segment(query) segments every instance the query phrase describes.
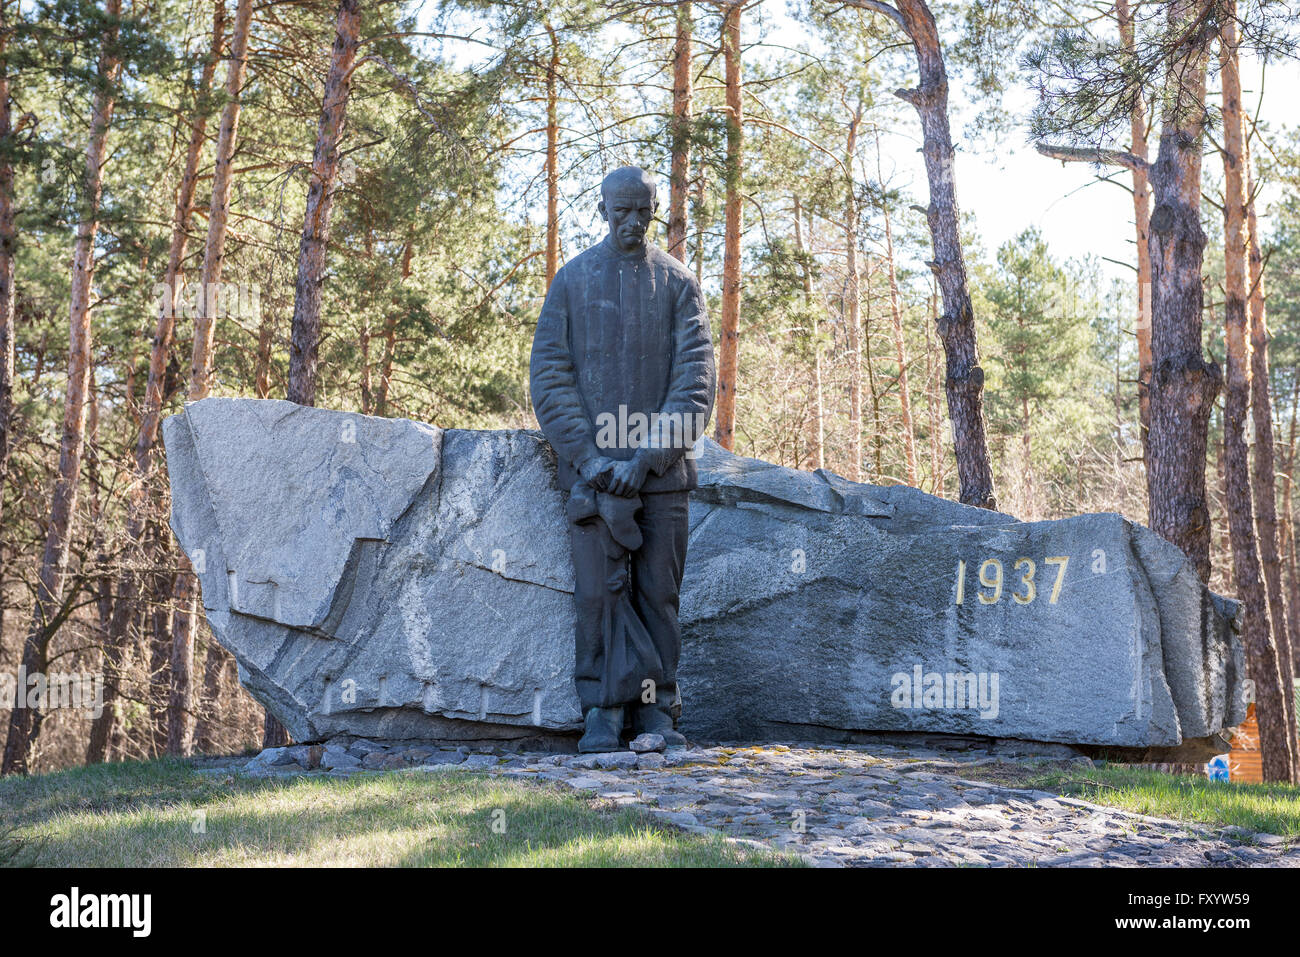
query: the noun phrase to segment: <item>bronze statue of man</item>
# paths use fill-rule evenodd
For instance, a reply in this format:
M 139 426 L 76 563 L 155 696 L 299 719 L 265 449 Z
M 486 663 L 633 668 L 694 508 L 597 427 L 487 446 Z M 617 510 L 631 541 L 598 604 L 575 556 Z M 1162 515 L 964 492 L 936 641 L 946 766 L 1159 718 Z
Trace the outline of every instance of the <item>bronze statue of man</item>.
M 578 750 L 586 753 L 619 750 L 626 720 L 633 734 L 658 733 L 670 744 L 686 743 L 674 729 L 670 708 L 677 697 L 676 672 L 680 650 L 679 595 L 687 548 L 689 492 L 698 481 L 692 445 L 704 433 L 715 396 L 714 358 L 704 299 L 694 273 L 644 238 L 657 208 L 655 181 L 639 167 L 621 167 L 604 178 L 598 209 L 608 224 L 608 236 L 564 265 L 556 274 L 539 317 L 530 362 L 530 390 L 538 422 L 557 455 L 559 485 L 570 494 L 566 505 L 575 574 L 576 629 L 575 678 L 585 724 Z

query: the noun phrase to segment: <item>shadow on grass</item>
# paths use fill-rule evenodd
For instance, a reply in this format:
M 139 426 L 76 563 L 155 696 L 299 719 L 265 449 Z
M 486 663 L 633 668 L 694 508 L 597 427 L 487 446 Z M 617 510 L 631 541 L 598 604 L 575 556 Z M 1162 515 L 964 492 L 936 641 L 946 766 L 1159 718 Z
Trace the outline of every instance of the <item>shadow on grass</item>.
M 535 784 L 461 772 L 368 774 L 347 778 L 264 778 L 198 774 L 184 761 L 162 760 L 97 766 L 0 782 L 1 826 L 16 828 L 17 840 L 32 853 L 16 855 L 11 864 L 43 866 L 689 866 L 779 865 L 795 863 L 786 856 L 751 852 L 716 837 L 696 836 L 655 824 L 638 811 L 604 811 L 577 797 Z

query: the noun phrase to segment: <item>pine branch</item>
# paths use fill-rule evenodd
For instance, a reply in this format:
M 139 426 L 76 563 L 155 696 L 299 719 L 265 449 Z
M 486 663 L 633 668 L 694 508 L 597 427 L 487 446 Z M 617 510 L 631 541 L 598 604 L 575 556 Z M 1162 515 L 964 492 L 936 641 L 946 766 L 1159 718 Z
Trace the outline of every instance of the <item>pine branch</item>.
M 1090 162 L 1101 165 L 1117 165 L 1122 166 L 1134 172 L 1146 172 L 1150 169 L 1148 162 L 1140 157 L 1126 151 L 1098 148 L 1057 146 L 1040 142 L 1036 146 L 1037 151 L 1044 156 L 1067 162 Z

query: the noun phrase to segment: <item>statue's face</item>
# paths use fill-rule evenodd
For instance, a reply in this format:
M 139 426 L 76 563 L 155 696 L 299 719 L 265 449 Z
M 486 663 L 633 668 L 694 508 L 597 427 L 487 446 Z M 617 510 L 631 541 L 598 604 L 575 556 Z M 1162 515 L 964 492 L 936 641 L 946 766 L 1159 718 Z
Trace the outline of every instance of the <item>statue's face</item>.
M 646 232 L 658 207 L 654 191 L 639 183 L 626 183 L 604 192 L 598 208 L 602 216 L 608 223 L 611 242 L 620 252 L 632 252 L 644 246 Z

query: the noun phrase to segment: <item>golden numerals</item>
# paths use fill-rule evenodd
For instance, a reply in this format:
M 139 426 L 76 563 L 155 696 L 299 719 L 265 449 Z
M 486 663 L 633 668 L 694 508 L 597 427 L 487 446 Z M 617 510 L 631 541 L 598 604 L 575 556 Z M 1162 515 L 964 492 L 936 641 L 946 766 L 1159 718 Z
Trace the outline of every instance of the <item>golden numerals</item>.
M 998 603 L 1003 597 L 1005 577 L 1003 562 L 998 559 L 989 558 L 980 563 L 977 574 L 978 584 L 977 597 L 980 604 L 989 605 Z M 1011 592 L 1011 598 L 1016 604 L 1027 605 L 1035 601 L 1039 592 L 1034 578 L 1038 567 L 1032 558 L 1020 557 L 1011 566 L 1018 578 Z M 1043 559 L 1044 564 L 1057 566 L 1048 602 L 1053 605 L 1058 602 L 1069 561 L 1069 556 L 1051 556 Z M 961 606 L 965 603 L 967 568 L 966 560 L 959 560 L 954 603 Z

